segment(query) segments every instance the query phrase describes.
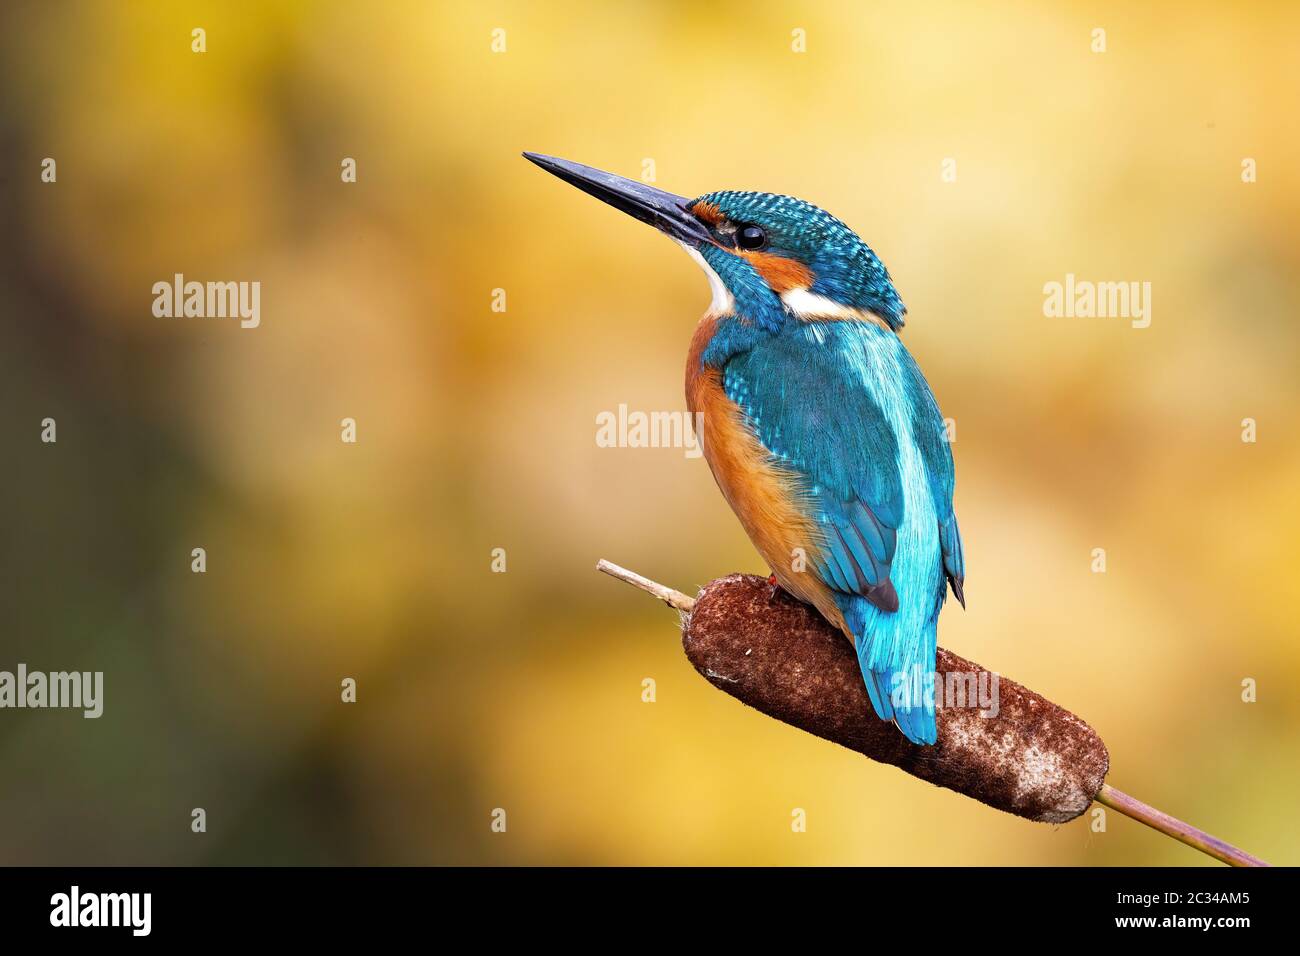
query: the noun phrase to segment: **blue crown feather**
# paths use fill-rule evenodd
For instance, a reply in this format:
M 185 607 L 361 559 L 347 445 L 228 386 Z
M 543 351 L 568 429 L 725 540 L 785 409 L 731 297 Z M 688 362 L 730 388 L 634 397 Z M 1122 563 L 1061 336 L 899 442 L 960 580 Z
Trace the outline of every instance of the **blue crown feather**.
M 868 311 L 880 317 L 895 331 L 903 327 L 906 309 L 883 262 L 857 234 L 839 219 L 819 207 L 798 198 L 770 193 L 726 190 L 703 195 L 694 202 L 711 204 L 732 222 L 760 225 L 768 234 L 770 252 L 790 256 L 807 264 L 816 278 L 809 291 L 848 306 Z M 753 283 L 767 284 L 746 262 L 715 248 L 711 257 L 706 248 L 705 257 L 737 299 L 738 309 L 744 301 L 759 314 L 746 316 L 763 325 L 775 320 L 772 296 L 763 297 Z

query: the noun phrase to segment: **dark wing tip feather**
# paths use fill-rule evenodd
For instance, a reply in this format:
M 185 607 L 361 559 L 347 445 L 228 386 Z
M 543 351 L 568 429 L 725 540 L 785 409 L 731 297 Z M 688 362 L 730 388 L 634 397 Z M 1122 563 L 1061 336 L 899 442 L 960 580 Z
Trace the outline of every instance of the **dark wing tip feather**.
M 897 612 L 899 608 L 899 598 L 891 580 L 886 577 L 880 585 L 867 589 L 865 596 L 868 601 L 881 610 L 887 612 Z
M 948 580 L 954 595 L 963 608 L 967 608 L 964 596 L 964 576 L 953 576 L 949 575 Z

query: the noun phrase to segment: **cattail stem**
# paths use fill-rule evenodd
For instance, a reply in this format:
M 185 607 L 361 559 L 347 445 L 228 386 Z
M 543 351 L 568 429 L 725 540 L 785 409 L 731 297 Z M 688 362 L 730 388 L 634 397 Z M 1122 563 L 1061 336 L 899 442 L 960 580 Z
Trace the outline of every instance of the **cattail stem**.
M 685 594 L 660 584 L 602 558 L 596 566 L 597 570 L 630 584 L 651 594 L 670 606 L 686 614 L 694 607 L 695 601 Z
M 1072 814 L 1080 814 L 1086 805 L 1087 793 L 1094 793 L 1091 799 L 1225 863 L 1235 866 L 1269 866 L 1264 861 L 1137 800 L 1103 782 L 1097 791 L 1095 781 L 1083 795 L 1083 801 Z M 691 612 L 697 602 L 691 597 L 603 559 L 596 565 L 598 570 L 643 590 L 684 614 Z M 1098 739 L 1097 744 L 1104 756 L 1104 747 Z M 964 759 L 975 760 L 974 754 Z M 1039 703 L 1055 707 L 1047 701 Z M 751 699 L 746 701 L 757 707 Z M 962 766 L 967 772 L 972 768 Z M 868 756 L 875 755 L 868 749 Z
M 1104 783 L 1095 800 L 1102 804 L 1229 865 L 1240 867 L 1265 867 L 1271 865 L 1264 861 L 1138 800 Z

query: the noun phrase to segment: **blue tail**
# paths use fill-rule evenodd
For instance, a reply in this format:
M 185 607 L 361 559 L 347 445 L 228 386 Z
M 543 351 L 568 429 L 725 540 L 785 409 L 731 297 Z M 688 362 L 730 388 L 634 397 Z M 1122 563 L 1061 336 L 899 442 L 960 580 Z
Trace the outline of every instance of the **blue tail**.
M 899 634 L 899 626 L 910 623 L 896 613 L 884 612 L 860 597 L 846 596 L 839 602 L 847 624 L 854 634 L 860 668 L 875 713 L 881 720 L 891 720 L 910 741 L 919 745 L 931 745 L 936 742 L 937 734 L 932 677 L 935 663 L 937 614 L 913 629 L 910 634 Z

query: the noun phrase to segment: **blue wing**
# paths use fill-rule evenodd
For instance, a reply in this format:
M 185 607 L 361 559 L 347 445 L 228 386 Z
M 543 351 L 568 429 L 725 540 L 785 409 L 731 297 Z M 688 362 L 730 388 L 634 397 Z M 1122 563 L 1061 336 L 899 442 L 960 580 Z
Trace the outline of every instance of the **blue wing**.
M 815 326 L 798 326 L 733 357 L 724 368 L 723 387 L 767 450 L 786 468 L 805 477 L 800 506 L 824 531 L 824 540 L 810 555 L 813 572 L 830 588 L 856 639 L 864 676 L 875 710 L 884 719 L 893 718 L 912 740 L 934 741 L 933 700 L 927 708 L 892 707 L 888 688 L 915 664 L 933 671 L 936 621 L 946 579 L 961 600 L 964 570 L 960 536 L 952 508 L 953 464 L 938 407 L 919 369 L 891 332 L 849 322 Z M 903 600 L 917 606 L 902 616 L 893 574 L 906 501 L 896 423 L 901 415 L 911 418 L 910 436 L 922 462 L 936 523 L 926 537 L 936 550 L 934 580 L 905 581 Z M 863 362 L 879 360 L 882 354 L 891 365 L 883 371 L 897 376 L 899 388 L 877 396 L 864 379 Z M 890 400 L 900 407 L 881 407 Z M 875 358 L 865 353 L 883 349 Z
M 898 602 L 890 577 L 903 510 L 902 486 L 897 464 L 897 439 L 883 413 L 850 364 L 831 350 L 814 349 L 783 334 L 733 358 L 724 369 L 723 388 L 741 410 L 764 447 L 787 468 L 809 479 L 801 491 L 803 509 L 818 523 L 825 535 L 823 546 L 810 556 L 818 577 L 835 591 L 862 596 L 885 611 L 897 610 Z
M 955 471 L 944 420 L 932 392 L 910 353 L 900 348 L 911 415 L 912 431 L 929 478 L 931 496 L 937 516 L 939 539 L 945 576 L 955 596 L 964 608 L 964 552 L 952 501 L 955 479 Z

